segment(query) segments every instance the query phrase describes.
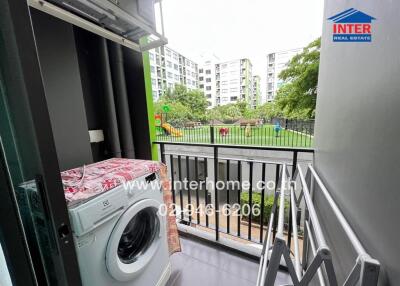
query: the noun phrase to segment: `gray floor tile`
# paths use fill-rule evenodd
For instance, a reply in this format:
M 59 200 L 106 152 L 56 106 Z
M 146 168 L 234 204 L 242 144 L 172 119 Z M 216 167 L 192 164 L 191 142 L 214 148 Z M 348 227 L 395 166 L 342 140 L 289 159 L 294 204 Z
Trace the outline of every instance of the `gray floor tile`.
M 254 286 L 257 280 L 258 268 L 258 263 L 254 261 L 233 253 L 227 252 L 219 248 L 208 245 L 199 241 L 186 238 L 181 238 L 182 252 L 171 256 L 172 271 L 170 280 L 166 286 L 205 286 Z M 277 285 L 286 284 L 290 284 L 291 280 L 287 273 L 278 273 L 277 280 Z

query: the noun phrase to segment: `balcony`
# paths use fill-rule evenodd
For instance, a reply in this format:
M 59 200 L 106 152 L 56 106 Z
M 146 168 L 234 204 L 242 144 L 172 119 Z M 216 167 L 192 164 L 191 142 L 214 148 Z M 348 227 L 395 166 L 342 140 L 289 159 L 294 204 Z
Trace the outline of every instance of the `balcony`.
M 311 280 L 317 281 L 317 285 L 338 285 L 347 281 L 344 285 L 352 285 L 370 275 L 375 282 L 378 276 L 380 265 L 365 250 L 311 164 L 313 160 L 313 150 L 302 148 L 247 146 L 216 144 L 184 143 L 158 142 L 161 160 L 168 166 L 178 226 L 181 236 L 182 252 L 173 255 L 171 259 L 173 271 L 168 286 L 191 285 L 309 285 Z M 344 245 L 330 245 L 325 237 L 326 231 L 320 224 L 318 208 L 313 198 L 317 190 L 327 200 L 332 211 L 341 226 L 354 250 L 354 264 L 347 268 L 347 277 L 336 277 L 331 251 Z M 236 187 L 229 187 L 229 182 L 240 182 Z M 177 187 L 176 182 L 185 182 L 189 184 Z M 197 187 L 192 188 L 192 182 L 198 182 Z M 223 187 L 217 187 L 220 182 L 226 183 Z M 370 285 L 362 281 L 361 285 Z M 242 183 L 247 181 L 247 187 Z M 271 182 L 274 187 L 268 187 Z
M 258 268 L 259 264 L 257 260 L 249 258 L 236 252 L 223 249 L 214 245 L 189 236 L 182 236 L 181 239 L 182 252 L 171 256 L 172 271 L 170 279 L 166 286 L 181 286 L 190 285 L 195 286 L 199 285 L 218 286 L 252 286 L 256 284 Z M 282 271 L 278 274 L 277 283 L 282 284 L 286 284 L 292 282 L 286 272 Z

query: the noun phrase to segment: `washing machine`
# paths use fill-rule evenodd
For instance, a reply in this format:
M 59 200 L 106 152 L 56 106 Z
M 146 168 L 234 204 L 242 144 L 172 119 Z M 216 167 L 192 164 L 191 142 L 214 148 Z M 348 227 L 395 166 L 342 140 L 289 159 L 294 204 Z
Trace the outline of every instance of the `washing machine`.
M 84 286 L 164 286 L 168 280 L 170 275 L 170 268 L 168 247 L 166 217 L 160 213 L 160 207 L 163 203 L 163 194 L 160 186 L 158 172 L 136 179 L 134 184 L 124 184 L 99 195 L 82 204 L 69 208 L 69 211 L 81 275 Z

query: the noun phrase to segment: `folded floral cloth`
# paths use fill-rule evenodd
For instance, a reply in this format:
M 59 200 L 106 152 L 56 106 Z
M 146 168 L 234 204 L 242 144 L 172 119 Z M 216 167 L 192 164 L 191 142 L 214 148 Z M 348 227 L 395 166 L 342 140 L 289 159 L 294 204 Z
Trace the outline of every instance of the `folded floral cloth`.
M 78 204 L 85 202 L 91 198 L 121 185 L 126 182 L 131 181 L 143 176 L 159 172 L 161 183 L 163 190 L 164 201 L 168 210 L 167 214 L 168 236 L 168 241 L 170 254 L 181 250 L 175 216 L 172 216 L 172 194 L 166 166 L 160 162 L 144 160 L 139 160 L 119 158 L 113 158 L 108 160 L 65 171 L 61 173 L 65 196 L 68 206 L 72 207 Z

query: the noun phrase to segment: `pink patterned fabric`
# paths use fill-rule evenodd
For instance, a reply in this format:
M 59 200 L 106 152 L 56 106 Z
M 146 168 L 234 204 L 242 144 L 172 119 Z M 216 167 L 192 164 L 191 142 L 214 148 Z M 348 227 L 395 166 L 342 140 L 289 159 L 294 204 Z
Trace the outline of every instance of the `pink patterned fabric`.
M 166 166 L 159 162 L 153 161 L 118 158 L 114 158 L 78 168 L 68 170 L 61 173 L 65 196 L 68 206 L 72 206 L 86 201 L 95 196 L 119 186 L 128 181 L 136 179 L 145 175 L 157 172 L 161 173 L 161 182 L 164 194 L 164 201 L 168 209 L 172 209 L 172 195 L 168 178 Z M 170 254 L 180 251 L 180 246 L 179 237 L 177 229 L 175 217 L 168 217 L 168 238 Z
M 140 160 L 136 160 L 120 158 L 111 158 L 113 159 L 106 160 L 79 168 L 68 170 L 61 173 L 65 195 L 68 205 L 73 205 L 79 202 L 85 201 L 93 197 L 116 187 L 128 181 L 130 181 L 150 173 L 158 172 L 163 164 L 154 161 Z

